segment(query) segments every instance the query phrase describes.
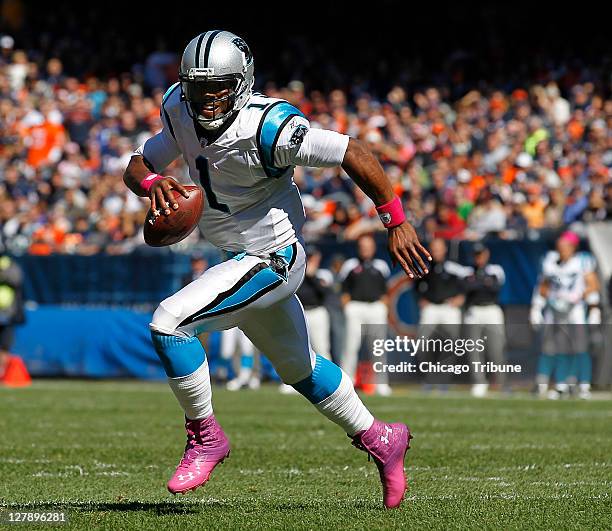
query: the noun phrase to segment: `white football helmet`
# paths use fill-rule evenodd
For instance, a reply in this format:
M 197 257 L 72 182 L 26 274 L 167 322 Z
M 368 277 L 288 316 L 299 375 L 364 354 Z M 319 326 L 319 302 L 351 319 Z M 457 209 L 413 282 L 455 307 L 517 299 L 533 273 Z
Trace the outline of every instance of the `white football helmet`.
M 206 129 L 217 129 L 232 115 L 245 105 L 251 94 L 254 81 L 254 64 L 253 57 L 248 46 L 243 39 L 228 31 L 215 30 L 203 33 L 191 40 L 183 52 L 179 74 L 183 98 L 187 101 L 190 114 Z M 214 107 L 217 103 L 230 100 L 227 111 L 215 115 L 214 110 L 212 118 L 206 118 L 200 113 L 204 104 Z M 210 94 L 229 88 L 229 94 L 221 98 L 210 98 Z

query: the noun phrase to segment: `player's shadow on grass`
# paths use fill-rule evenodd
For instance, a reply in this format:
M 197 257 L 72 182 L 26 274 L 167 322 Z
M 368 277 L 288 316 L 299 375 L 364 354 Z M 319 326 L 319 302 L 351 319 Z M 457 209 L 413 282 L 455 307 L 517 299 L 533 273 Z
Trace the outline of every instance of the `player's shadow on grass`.
M 113 502 L 88 504 L 75 509 L 85 512 L 110 511 L 117 512 L 153 512 L 158 515 L 177 514 L 184 514 L 197 513 L 201 509 L 198 505 L 178 502 L 127 502 Z
M 106 512 L 152 512 L 159 516 L 171 514 L 191 514 L 200 513 L 207 509 L 232 508 L 235 502 L 231 500 L 190 500 L 186 499 L 174 501 L 144 502 L 129 500 L 113 502 L 97 502 L 93 501 L 71 502 L 46 502 L 31 504 L 8 504 L 6 508 L 11 508 L 17 510 L 23 510 L 35 508 L 39 510 L 60 511 L 85 513 Z M 302 511 L 316 508 L 313 504 L 306 502 L 268 501 L 268 510 L 285 511 Z M 338 502 L 343 508 L 362 509 L 379 509 L 383 506 L 378 502 L 366 500 L 354 500 L 350 502 Z

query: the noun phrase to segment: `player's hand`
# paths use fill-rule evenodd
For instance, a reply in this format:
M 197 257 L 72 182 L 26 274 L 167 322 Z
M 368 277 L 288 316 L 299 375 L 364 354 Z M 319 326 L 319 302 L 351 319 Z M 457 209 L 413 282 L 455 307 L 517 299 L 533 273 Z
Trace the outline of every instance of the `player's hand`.
M 158 180 L 152 185 L 149 191 L 149 196 L 151 203 L 151 211 L 156 218 L 162 211 L 164 215 L 170 215 L 172 211 L 170 208 L 177 210 L 179 206 L 174 197 L 172 190 L 176 190 L 186 198 L 188 198 L 189 194 L 184 187 L 173 178 L 171 177 L 166 177 L 166 178 Z
M 433 259 L 427 250 L 420 242 L 413 227 L 406 220 L 401 225 L 388 229 L 388 248 L 393 264 L 399 263 L 407 275 L 411 278 L 423 278 L 429 271 L 429 266 L 427 262 Z

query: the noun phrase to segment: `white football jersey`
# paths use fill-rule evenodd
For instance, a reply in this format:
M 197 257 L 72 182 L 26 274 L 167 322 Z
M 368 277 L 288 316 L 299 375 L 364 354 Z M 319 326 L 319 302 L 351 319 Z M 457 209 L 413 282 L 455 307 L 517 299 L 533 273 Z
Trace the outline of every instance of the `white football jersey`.
M 584 252 L 579 252 L 566 261 L 561 263 L 558 251 L 549 251 L 544 259 L 542 267 L 542 277 L 548 283 L 549 289 L 547 300 L 547 307 L 550 312 L 548 321 L 557 321 L 561 319 L 577 324 L 584 324 L 586 317 L 586 305 L 584 298 L 586 288 L 585 275 L 595 270 L 595 262 L 593 256 Z
M 188 166 L 191 180 L 205 191 L 206 203 L 199 226 L 206 239 L 219 248 L 230 251 L 244 251 L 256 255 L 266 255 L 291 244 L 298 240 L 305 216 L 299 192 L 293 180 L 293 173 L 295 165 L 324 166 L 341 165 L 348 143 L 348 137 L 331 131 L 311 130 L 308 121 L 299 110 L 286 101 L 254 94 L 231 122 L 220 129 L 221 134 L 209 144 L 192 118 L 178 83 L 171 87 L 164 95 L 161 112 L 164 128 L 137 150 L 157 172 L 163 171 L 168 164 L 181 155 Z

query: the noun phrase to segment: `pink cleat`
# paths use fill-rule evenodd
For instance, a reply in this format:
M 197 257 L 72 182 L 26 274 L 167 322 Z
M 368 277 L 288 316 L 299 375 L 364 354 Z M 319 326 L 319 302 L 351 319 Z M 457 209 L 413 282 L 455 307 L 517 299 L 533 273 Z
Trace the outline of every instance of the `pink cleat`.
M 412 436 L 408 427 L 401 423 L 388 424 L 375 419 L 373 425 L 367 430 L 357 433 L 353 438 L 352 444 L 359 449 L 367 452 L 374 460 L 379 471 L 381 482 L 383 486 L 383 503 L 386 508 L 396 508 L 400 505 L 407 487 L 406 477 L 404 471 L 404 461 L 405 455 L 410 446 L 410 440 Z
M 193 490 L 207 482 L 213 469 L 230 454 L 230 446 L 229 441 L 214 416 L 214 415 L 201 420 L 186 420 L 187 442 L 184 454 L 173 476 L 167 484 L 168 489 L 172 494 L 183 493 Z

